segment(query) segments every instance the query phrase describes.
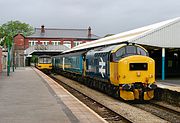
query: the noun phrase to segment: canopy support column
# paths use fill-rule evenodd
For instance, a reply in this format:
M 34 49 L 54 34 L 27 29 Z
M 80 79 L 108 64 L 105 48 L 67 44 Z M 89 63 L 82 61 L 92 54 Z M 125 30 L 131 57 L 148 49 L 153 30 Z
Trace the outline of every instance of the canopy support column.
M 165 80 L 165 48 L 162 48 L 162 80 Z

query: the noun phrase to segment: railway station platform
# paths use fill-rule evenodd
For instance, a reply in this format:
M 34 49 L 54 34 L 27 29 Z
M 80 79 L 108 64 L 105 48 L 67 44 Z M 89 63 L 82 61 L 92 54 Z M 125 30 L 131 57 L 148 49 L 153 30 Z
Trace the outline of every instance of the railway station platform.
M 164 89 L 168 89 L 174 91 L 180 92 L 180 78 L 175 78 L 177 79 L 172 79 L 160 80 L 156 80 L 157 82 L 158 87 Z
M 93 123 L 105 123 L 106 121 L 78 100 L 61 86 L 40 71 L 34 68 L 27 67 L 25 68 L 16 68 L 15 72 L 11 72 L 9 77 L 7 77 L 5 72 L 1 73 L 0 78 L 0 123 Z

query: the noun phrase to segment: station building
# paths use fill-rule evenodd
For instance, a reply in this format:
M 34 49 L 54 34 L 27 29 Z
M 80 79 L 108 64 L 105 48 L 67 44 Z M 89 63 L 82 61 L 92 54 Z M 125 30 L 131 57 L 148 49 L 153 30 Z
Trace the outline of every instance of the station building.
M 91 48 L 100 46 L 116 44 L 124 42 L 135 43 L 142 45 L 149 51 L 149 55 L 155 60 L 156 66 L 155 71 L 156 69 L 156 77 L 160 77 L 163 81 L 166 77 L 179 77 L 180 75 L 180 17 L 154 24 L 140 28 L 118 34 L 104 38 L 91 42 L 79 45 L 71 50 L 78 50 Z
M 45 28 L 43 24 L 41 27 L 42 28 L 35 28 L 35 30 L 34 34 L 30 35 L 31 36 L 26 36 L 26 37 L 21 34 L 18 34 L 14 36 L 14 43 L 16 50 L 17 48 L 22 49 L 27 49 L 28 47 L 40 44 L 41 45 L 64 45 L 68 47 L 69 48 L 73 48 L 73 47 L 83 43 L 89 42 L 93 40 L 99 39 L 98 35 L 92 34 L 91 27 L 90 27 L 87 29 L 63 29 L 49 28 Z
M 26 36 L 26 37 L 21 34 L 18 34 L 14 36 L 14 52 L 15 62 L 16 66 L 25 66 L 25 61 L 26 57 L 24 52 L 27 48 L 31 47 L 49 49 L 46 47 L 50 47 L 54 49 L 60 48 L 59 51 L 61 51 L 61 49 L 64 45 L 65 46 L 68 48 L 72 48 L 80 44 L 93 41 L 94 40 L 99 39 L 100 38 L 96 35 L 92 33 L 91 27 L 89 27 L 86 29 L 65 29 L 49 28 L 45 28 L 43 24 L 41 27 L 42 28 L 35 28 L 35 30 L 33 34 L 29 36 Z M 36 46 L 38 47 L 35 47 Z M 42 47 L 43 46 L 45 47 Z M 57 50 L 56 51 L 57 53 Z

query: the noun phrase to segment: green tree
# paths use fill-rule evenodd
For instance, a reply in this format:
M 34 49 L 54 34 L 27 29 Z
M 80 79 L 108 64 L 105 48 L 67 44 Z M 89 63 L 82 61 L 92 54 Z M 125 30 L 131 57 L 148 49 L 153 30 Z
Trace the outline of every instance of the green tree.
M 36 55 L 32 55 L 31 59 L 31 63 L 35 63 L 36 64 L 38 60 L 38 56 Z
M 16 34 L 20 33 L 24 35 L 25 36 L 31 35 L 33 32 L 33 27 L 28 24 L 20 22 L 21 21 L 10 21 L 6 23 L 1 26 L 0 27 L 0 40 L 1 44 L 0 45 L 4 45 L 8 46 L 8 42 L 11 47 L 13 39 L 13 38 Z

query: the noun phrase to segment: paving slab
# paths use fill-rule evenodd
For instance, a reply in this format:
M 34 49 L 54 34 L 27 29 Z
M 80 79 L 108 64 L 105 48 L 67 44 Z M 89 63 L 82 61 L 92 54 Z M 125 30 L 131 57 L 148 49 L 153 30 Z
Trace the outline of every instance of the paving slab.
M 16 69 L 15 72 L 11 73 L 9 77 L 3 76 L 5 77 L 0 78 L 0 123 L 70 123 L 69 119 L 63 111 L 61 105 L 57 103 L 56 99 L 50 93 L 47 88 L 42 81 L 42 79 L 31 69 L 33 68 L 25 68 L 23 69 Z

